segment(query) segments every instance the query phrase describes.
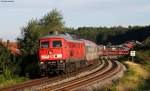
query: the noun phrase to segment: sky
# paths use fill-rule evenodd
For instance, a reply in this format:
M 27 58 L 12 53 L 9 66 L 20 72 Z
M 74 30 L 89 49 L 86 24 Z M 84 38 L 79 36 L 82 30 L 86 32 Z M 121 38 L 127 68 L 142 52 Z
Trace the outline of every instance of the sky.
M 105 26 L 109 27 L 113 26 L 117 26 L 122 25 L 120 26 L 138 25 L 142 26 L 146 25 L 150 25 L 150 0 L 0 0 L 0 37 L 4 40 L 8 40 L 15 41 L 17 37 L 21 37 L 21 28 L 27 25 L 28 21 L 32 19 L 40 19 L 46 14 L 51 11 L 51 10 L 56 9 L 62 13 L 64 19 L 62 20 L 65 22 L 65 26 L 70 27 L 79 28 L 77 27 L 90 26 L 98 27 L 101 26 Z M 12 2 L 6 2 L 8 1 L 14 1 Z

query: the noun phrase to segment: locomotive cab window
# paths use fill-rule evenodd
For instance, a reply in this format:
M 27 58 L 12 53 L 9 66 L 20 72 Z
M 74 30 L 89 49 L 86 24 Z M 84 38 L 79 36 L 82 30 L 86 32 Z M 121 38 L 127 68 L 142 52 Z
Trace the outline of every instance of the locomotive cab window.
M 47 41 L 45 42 L 41 42 L 41 44 L 40 48 L 49 48 L 49 42 Z
M 62 42 L 58 40 L 54 41 L 53 42 L 53 47 L 62 47 Z

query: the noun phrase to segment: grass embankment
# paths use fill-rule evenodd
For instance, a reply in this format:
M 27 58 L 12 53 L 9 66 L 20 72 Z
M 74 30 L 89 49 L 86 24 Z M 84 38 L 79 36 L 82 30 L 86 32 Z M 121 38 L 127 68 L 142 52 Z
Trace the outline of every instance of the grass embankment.
M 28 78 L 22 77 L 18 77 L 8 78 L 4 77 L 6 76 L 0 75 L 0 89 L 6 87 L 7 87 L 21 83 L 28 80 Z
M 135 63 L 127 61 L 123 63 L 126 65 L 127 65 L 127 71 L 126 71 L 124 76 L 122 76 L 124 77 L 120 79 L 117 83 L 112 86 L 114 90 L 119 91 L 133 91 L 142 89 L 143 86 L 144 88 L 145 82 L 149 77 L 150 75 L 149 70 L 142 65 Z
M 8 79 L 6 78 L 2 75 L 0 75 L 0 88 L 8 87 L 14 85 L 21 83 L 28 80 L 28 78 L 22 77 L 15 77 Z
M 137 53 L 138 59 L 139 57 L 141 61 L 140 63 L 136 63 L 129 61 L 123 61 L 123 64 L 125 64 L 127 68 L 127 70 L 125 72 L 123 77 L 113 83 L 112 85 L 103 87 L 103 88 L 94 89 L 94 91 L 134 91 L 149 90 L 150 88 L 150 57 L 147 56 L 149 56 L 149 52 L 145 52 L 142 51 L 138 52 Z

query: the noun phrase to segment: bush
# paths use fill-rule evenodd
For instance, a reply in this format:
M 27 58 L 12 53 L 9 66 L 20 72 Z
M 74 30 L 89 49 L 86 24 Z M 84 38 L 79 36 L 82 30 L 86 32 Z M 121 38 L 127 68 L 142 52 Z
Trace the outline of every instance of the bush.
M 148 57 L 150 57 L 150 50 L 148 53 Z
M 13 78 L 14 75 L 13 74 L 11 70 L 12 69 L 7 68 L 3 70 L 3 76 L 7 79 L 9 80 Z
M 124 55 L 119 57 L 119 61 L 123 61 L 128 60 L 130 56 L 128 55 Z
M 140 56 L 139 57 L 138 55 L 134 57 L 134 62 L 139 63 L 143 63 L 144 59 Z
M 30 64 L 28 64 L 25 68 L 25 72 L 26 76 L 29 76 L 30 78 L 34 78 L 39 76 L 39 68 L 38 64 L 32 63 Z

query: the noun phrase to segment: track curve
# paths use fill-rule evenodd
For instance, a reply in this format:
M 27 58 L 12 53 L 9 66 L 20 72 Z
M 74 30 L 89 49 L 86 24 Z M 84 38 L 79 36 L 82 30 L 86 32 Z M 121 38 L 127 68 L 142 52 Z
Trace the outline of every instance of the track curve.
M 84 88 L 90 86 L 91 86 L 96 83 L 100 82 L 102 85 L 105 80 L 113 79 L 112 77 L 118 76 L 120 72 L 123 72 L 125 68 L 122 64 L 117 61 L 107 59 L 105 60 L 98 61 L 100 62 L 94 66 L 88 67 L 88 71 L 87 68 L 85 72 L 85 70 L 80 72 L 76 74 L 73 73 L 71 76 L 71 73 L 68 77 L 68 75 L 64 75 L 51 78 L 46 77 L 39 79 L 34 80 L 26 82 L 16 86 L 4 89 L 1 89 L 1 91 L 72 91 Z
M 51 77 L 45 77 L 32 80 L 30 80 L 26 82 L 19 84 L 13 86 L 0 89 L 0 91 L 25 91 L 23 90 L 31 91 L 32 90 L 33 91 L 34 86 L 38 86 L 44 84 L 48 84 L 46 83 L 52 82 L 50 83 L 65 79 L 69 77 L 71 77 L 86 71 L 89 70 L 95 69 L 96 68 L 103 63 L 100 61 L 95 61 L 97 62 L 93 65 L 84 67 L 84 68 L 77 70 L 79 71 L 72 72 L 68 75 L 69 74 L 65 74 Z
M 79 78 L 70 80 L 71 81 L 64 82 L 62 83 L 49 85 L 49 87 L 41 89 L 41 91 L 70 91 L 79 89 L 86 86 L 91 85 L 97 82 L 98 81 L 102 81 L 109 78 L 114 75 L 115 75 L 122 70 L 123 70 L 123 65 L 122 65 L 119 63 L 115 61 L 105 61 L 105 63 L 104 67 L 103 67 L 100 69 L 89 74 Z

